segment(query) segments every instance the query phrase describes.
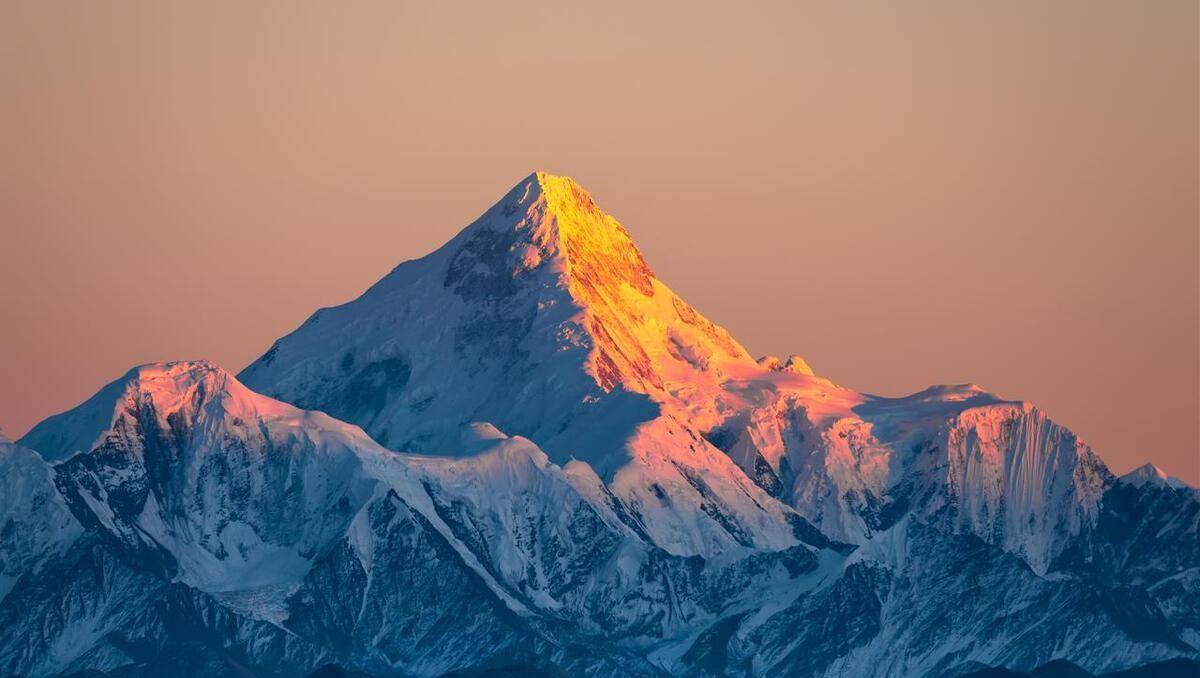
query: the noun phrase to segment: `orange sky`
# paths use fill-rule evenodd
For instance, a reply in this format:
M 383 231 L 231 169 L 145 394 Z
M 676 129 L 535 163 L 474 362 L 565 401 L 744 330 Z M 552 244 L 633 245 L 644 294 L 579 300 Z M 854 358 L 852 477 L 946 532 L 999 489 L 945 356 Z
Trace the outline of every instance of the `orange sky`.
M 730 3 L 605 3 L 603 8 L 545 3 L 294 3 L 76 3 L 14 0 L 0 6 L 0 244 L 0 426 L 17 435 L 45 415 L 70 407 L 135 363 L 204 356 L 238 370 L 317 307 L 349 300 L 396 264 L 440 245 L 535 167 L 573 176 L 626 225 L 658 275 L 757 354 L 800 352 L 820 374 L 865 391 L 899 395 L 936 382 L 976 382 L 1005 396 L 1030 399 L 1079 433 L 1120 473 L 1147 459 L 1200 484 L 1200 50 L 1196 2 L 760 3 L 753 10 Z

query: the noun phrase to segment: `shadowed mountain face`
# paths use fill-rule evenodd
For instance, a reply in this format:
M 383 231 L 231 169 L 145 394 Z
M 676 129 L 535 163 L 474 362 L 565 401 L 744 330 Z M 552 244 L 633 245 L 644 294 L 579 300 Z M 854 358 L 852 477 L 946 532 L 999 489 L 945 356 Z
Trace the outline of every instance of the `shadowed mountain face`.
M 1065 666 L 1098 673 L 1197 658 L 1200 632 L 1200 500 L 1197 491 L 1148 467 L 1117 479 L 1082 441 L 1028 403 L 1007 401 L 971 385 L 939 386 L 902 398 L 878 398 L 821 379 L 801 357 L 752 359 L 735 340 L 658 281 L 624 229 L 571 180 L 536 172 L 441 249 L 401 265 L 350 304 L 319 311 L 236 377 L 203 360 L 137 367 L 73 410 L 47 419 L 16 444 L 0 441 L 0 675 L 310 675 L 641 675 L 952 676 L 985 669 L 1039 672 Z

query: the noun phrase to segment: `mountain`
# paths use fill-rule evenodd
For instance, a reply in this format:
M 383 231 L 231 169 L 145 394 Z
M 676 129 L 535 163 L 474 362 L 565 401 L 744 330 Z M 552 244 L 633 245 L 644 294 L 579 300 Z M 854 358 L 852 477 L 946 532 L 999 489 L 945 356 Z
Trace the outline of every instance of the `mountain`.
M 86 668 L 110 669 L 151 658 L 147 671 L 178 671 L 198 660 L 210 670 L 224 661 L 291 674 L 334 658 L 373 671 L 434 675 L 514 653 L 536 659 L 552 644 L 556 661 L 569 664 L 580 650 L 562 643 L 560 627 L 569 624 L 575 642 L 596 645 L 579 660 L 613 673 L 655 672 L 612 640 L 642 643 L 679 633 L 728 605 L 745 605 L 786 582 L 798 582 L 842 555 L 815 534 L 816 546 L 799 545 L 721 564 L 672 555 L 653 545 L 595 474 L 581 466 L 555 467 L 533 443 L 480 423 L 460 443 L 468 458 L 421 457 L 385 451 L 357 427 L 253 393 L 229 374 L 206 361 L 146 365 L 129 372 L 119 389 L 107 387 L 79 408 L 82 413 L 109 408 L 109 428 L 81 433 L 98 441 L 93 448 L 50 467 L 28 451 L 12 447 L 64 509 L 55 515 L 72 521 L 50 572 L 24 569 L 0 604 L 0 618 L 9 630 L 0 646 L 0 667 L 13 674 L 51 674 Z M 192 648 L 197 636 L 217 639 L 215 647 Z M 32 559 L 45 550 L 25 547 Z
M 558 461 L 578 457 L 608 475 L 633 453 L 622 445 L 642 424 L 661 415 L 661 402 L 679 387 L 716 391 L 732 371 L 756 367 L 746 350 L 657 280 L 621 225 L 600 210 L 587 193 L 570 179 L 539 173 L 530 176 L 443 247 L 421 259 L 402 264 L 353 302 L 319 311 L 239 375 L 251 388 L 361 424 L 373 437 L 392 448 L 453 455 L 459 429 L 469 421 L 489 421 L 537 441 Z M 611 433 L 596 432 L 591 424 L 597 416 L 620 427 Z
M 868 396 L 814 376 L 801 357 L 756 363 L 738 343 L 656 279 L 624 229 L 570 179 L 535 172 L 441 249 L 420 260 L 403 263 L 359 298 L 343 306 L 320 310 L 239 375 L 252 389 L 359 424 L 377 440 L 395 450 L 451 454 L 460 428 L 470 421 L 487 421 L 537 442 L 557 464 L 580 458 L 594 468 L 618 495 L 640 510 L 658 540 L 680 554 L 712 555 L 737 545 L 772 548 L 786 544 L 786 535 L 767 531 L 778 498 L 837 539 L 857 543 L 911 508 L 1002 545 L 1043 570 L 1082 523 L 1092 519 L 1109 475 L 1099 459 L 1070 433 L 1027 404 L 1003 400 L 974 386 L 936 387 L 900 400 Z M 657 504 L 703 506 L 707 495 L 721 510 L 715 520 L 694 524 Z
M 1160 487 L 1166 487 L 1176 489 L 1181 489 L 1189 487 L 1185 482 L 1178 478 L 1168 475 L 1161 469 L 1151 463 L 1146 463 L 1121 477 L 1121 481 L 1138 486 L 1149 484 Z
M 760 371 L 745 349 L 656 279 L 624 229 L 570 179 L 535 172 L 443 247 L 424 258 L 402 264 L 352 303 L 319 311 L 238 375 L 251 388 L 302 407 L 321 410 L 358 425 L 391 450 L 453 456 L 463 428 L 478 420 L 533 441 L 558 465 L 577 459 L 589 465 L 665 548 L 682 555 L 712 555 L 733 548 L 785 548 L 796 541 L 787 519 L 794 514 L 735 469 L 730 459 L 700 436 L 695 422 L 735 399 L 721 387 L 731 377 Z M 704 409 L 701 415 L 681 403 Z
M 353 302 L 318 311 L 237 376 L 205 360 L 137 366 L 78 407 L 43 421 L 18 442 L 0 448 L 0 675 L 404 675 L 954 676 L 987 669 L 1034 672 L 1067 665 L 1095 674 L 1200 658 L 1200 492 L 1148 466 L 1118 479 L 1086 444 L 1029 403 L 1004 399 L 972 385 L 938 386 L 898 399 L 861 393 L 817 376 L 802 357 L 753 359 L 740 344 L 656 279 L 626 230 L 571 179 L 535 172 L 438 251 L 400 265 Z
M 14 444 L 0 432 L 0 512 L 0 601 L 23 575 L 39 573 L 81 536 L 82 529 L 55 488 L 55 471 L 31 450 Z
M 960 678 L 1097 678 L 1097 674 L 1093 674 L 1060 659 L 1027 672 L 1023 671 L 1019 672 L 1001 668 L 987 668 L 965 674 Z M 1137 668 L 1100 674 L 1108 678 L 1190 678 L 1200 674 L 1200 662 L 1184 659 L 1174 659 L 1149 664 Z

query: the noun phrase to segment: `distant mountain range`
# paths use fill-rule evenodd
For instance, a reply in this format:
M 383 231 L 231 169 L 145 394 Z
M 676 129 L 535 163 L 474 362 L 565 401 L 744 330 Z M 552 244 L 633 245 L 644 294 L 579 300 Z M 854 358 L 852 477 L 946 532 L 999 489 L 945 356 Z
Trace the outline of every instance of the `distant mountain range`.
M 1088 446 L 1029 403 L 1005 400 L 972 385 L 936 386 L 900 399 L 867 395 L 816 376 L 801 357 L 753 359 L 739 343 L 657 279 L 623 227 L 572 180 L 539 172 L 528 177 L 438 251 L 398 266 L 352 303 L 319 310 L 236 376 L 205 360 L 138 366 L 73 410 L 48 418 L 15 443 L 0 441 L 0 676 L 438 676 L 442 675 L 735 676 L 841 676 L 1090 675 L 1118 671 L 1197 671 L 1200 658 L 1200 492 L 1148 465 L 1117 478 Z

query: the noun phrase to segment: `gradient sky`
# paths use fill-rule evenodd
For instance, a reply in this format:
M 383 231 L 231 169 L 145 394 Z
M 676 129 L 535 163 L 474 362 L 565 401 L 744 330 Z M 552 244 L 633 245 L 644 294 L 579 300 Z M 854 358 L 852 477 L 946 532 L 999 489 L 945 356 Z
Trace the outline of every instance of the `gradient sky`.
M 87 3 L 10 0 L 0 5 L 0 425 L 15 436 L 48 414 L 71 407 L 136 363 L 207 356 L 237 371 L 317 308 L 349 300 L 399 262 L 439 246 L 535 167 L 573 176 L 626 225 L 659 276 L 757 354 L 798 352 L 822 375 L 872 393 L 903 394 L 933 383 L 976 382 L 1007 397 L 1029 399 L 1081 434 L 1118 473 L 1147 460 L 1200 484 L 1200 22 L 1195 1 L 1097 2 L 735 3 L 436 3 Z

